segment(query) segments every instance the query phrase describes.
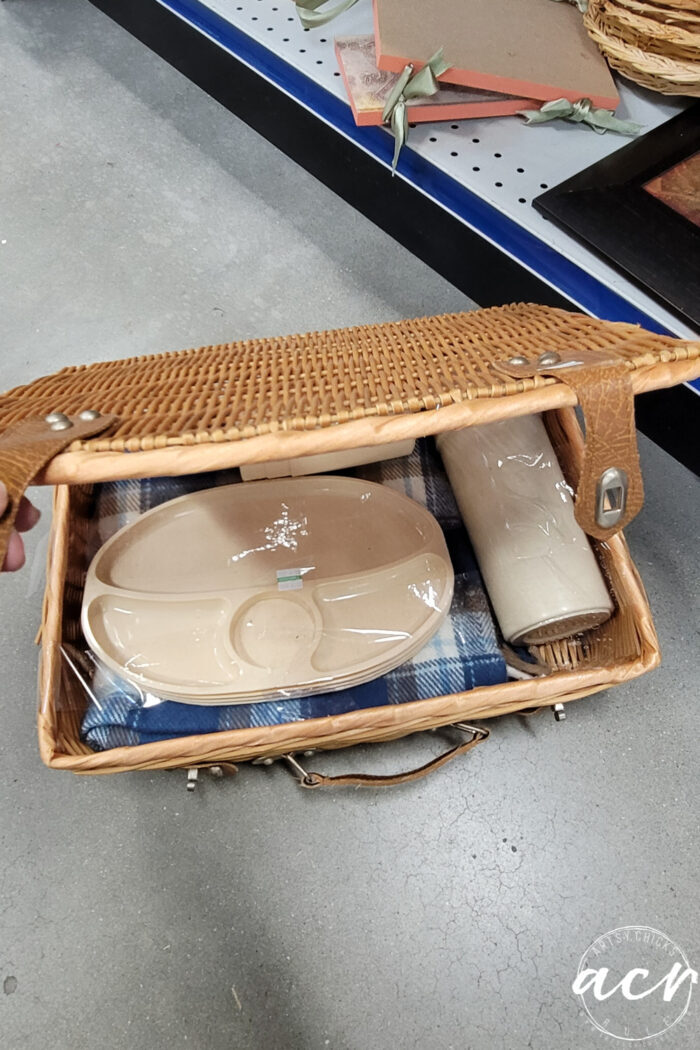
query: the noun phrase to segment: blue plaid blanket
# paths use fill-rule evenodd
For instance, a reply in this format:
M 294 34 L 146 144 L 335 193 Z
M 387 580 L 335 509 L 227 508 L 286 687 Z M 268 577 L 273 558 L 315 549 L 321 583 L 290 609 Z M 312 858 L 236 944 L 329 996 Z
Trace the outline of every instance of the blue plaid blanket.
M 418 442 L 412 456 L 358 468 L 346 473 L 390 486 L 427 507 L 438 520 L 444 532 L 455 573 L 454 597 L 449 615 L 435 635 L 413 659 L 380 678 L 352 689 L 302 698 L 233 705 L 192 705 L 160 699 L 98 668 L 90 686 L 91 699 L 82 724 L 82 738 L 96 750 L 232 729 L 285 723 L 465 691 L 477 686 L 498 684 L 506 681 L 506 666 L 498 646 L 494 626 L 473 553 L 434 443 L 427 439 Z M 141 513 L 186 493 L 239 481 L 239 471 L 223 471 L 204 475 L 106 483 L 101 486 L 98 498 L 98 533 L 101 543 Z

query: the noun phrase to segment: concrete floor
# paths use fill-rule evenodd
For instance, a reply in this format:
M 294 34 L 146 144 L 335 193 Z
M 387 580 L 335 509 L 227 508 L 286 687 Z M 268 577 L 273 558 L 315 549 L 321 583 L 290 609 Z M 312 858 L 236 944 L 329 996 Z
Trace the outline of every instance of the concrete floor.
M 570 706 L 567 720 L 505 718 L 492 725 L 492 741 L 464 760 L 413 786 L 387 791 L 301 792 L 283 768 L 244 768 L 235 781 L 206 782 L 190 797 L 181 772 L 82 779 L 44 769 L 37 756 L 34 725 L 36 649 L 45 523 L 29 541 L 33 565 L 0 581 L 2 620 L 0 723 L 0 1044 L 8 1050 L 231 1050 L 411 1050 L 596 1049 L 611 1041 L 588 1025 L 570 988 L 581 954 L 595 937 L 621 924 L 653 925 L 679 942 L 696 968 L 700 965 L 698 890 L 698 571 L 692 548 L 699 507 L 697 480 L 645 439 L 640 440 L 648 500 L 628 537 L 648 588 L 664 650 L 664 667 L 643 680 Z M 3 389 L 65 364 L 246 337 L 397 318 L 470 306 L 458 293 L 82 0 L 8 0 L 0 6 L 0 290 Z M 323 770 L 394 769 L 426 757 L 435 740 L 417 739 L 315 759 Z M 698 1047 L 698 990 L 688 1014 L 660 1044 L 680 1050 Z

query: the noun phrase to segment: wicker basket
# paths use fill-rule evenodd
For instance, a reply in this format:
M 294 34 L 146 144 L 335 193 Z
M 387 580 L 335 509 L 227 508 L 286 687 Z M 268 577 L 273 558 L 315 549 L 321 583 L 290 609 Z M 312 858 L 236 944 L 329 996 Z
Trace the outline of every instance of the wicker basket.
M 689 62 L 700 61 L 700 24 L 697 32 L 689 28 L 663 22 L 626 9 L 616 3 L 608 3 L 601 12 L 599 24 L 605 32 L 650 54 L 654 54 Z
M 687 9 L 680 7 L 671 7 L 665 4 L 653 2 L 646 0 L 616 0 L 617 7 L 637 14 L 649 19 L 653 19 L 665 25 L 673 25 L 684 26 L 694 32 L 700 27 L 700 7 L 689 5 Z
M 695 28 L 688 29 L 669 24 L 633 11 L 612 0 L 591 0 L 583 21 L 589 34 L 614 68 L 638 84 L 664 94 L 700 96 L 700 36 Z
M 189 473 L 428 435 L 492 420 L 543 411 L 565 473 L 575 487 L 587 453 L 573 407 L 577 398 L 570 381 L 539 373 L 514 379 L 502 370 L 517 355 L 531 360 L 544 351 L 614 358 L 617 371 L 634 392 L 671 385 L 700 375 L 700 345 L 644 332 L 634 325 L 612 324 L 536 305 L 510 307 L 280 339 L 248 342 L 65 370 L 0 396 L 0 428 L 5 438 L 14 427 L 60 406 L 69 415 L 89 406 L 119 417 L 110 437 L 76 441 L 48 465 L 42 480 L 57 484 L 41 634 L 39 740 L 42 759 L 51 767 L 89 773 L 202 765 L 397 738 L 420 730 L 572 700 L 633 678 L 658 665 L 659 651 L 647 599 L 621 533 L 594 545 L 616 603 L 611 621 L 574 639 L 538 647 L 537 656 L 550 670 L 545 676 L 462 693 L 289 724 L 221 732 L 93 753 L 79 738 L 85 698 L 61 657 L 62 646 L 80 644 L 80 604 L 92 537 L 95 482 L 114 478 Z M 588 444 L 597 426 L 610 426 L 611 412 L 589 420 Z M 614 444 L 619 434 L 614 425 L 609 437 Z

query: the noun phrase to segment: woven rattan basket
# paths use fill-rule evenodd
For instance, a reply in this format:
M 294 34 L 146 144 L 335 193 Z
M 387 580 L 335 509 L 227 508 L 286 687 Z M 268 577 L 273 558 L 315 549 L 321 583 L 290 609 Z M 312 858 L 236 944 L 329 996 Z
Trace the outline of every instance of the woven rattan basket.
M 700 32 L 688 27 L 665 23 L 627 9 L 615 3 L 609 3 L 601 10 L 600 25 L 607 33 L 644 50 L 646 52 L 684 61 L 695 62 L 700 59 Z
M 687 0 L 687 5 L 683 7 L 679 6 L 675 7 L 663 2 L 649 2 L 649 0 L 616 0 L 617 6 L 645 17 L 653 19 L 666 25 L 686 26 L 695 32 L 700 24 L 700 7 L 691 0 Z
M 657 8 L 652 18 L 643 10 L 635 10 L 616 0 L 591 0 L 583 19 L 587 30 L 608 60 L 611 66 L 638 84 L 664 94 L 700 96 L 700 25 L 687 21 L 683 24 L 659 20 Z
M 53 457 L 39 477 L 56 488 L 41 638 L 39 740 L 42 759 L 51 767 L 89 773 L 202 765 L 397 738 L 416 731 L 571 700 L 639 676 L 659 663 L 658 644 L 644 590 L 620 532 L 594 543 L 616 605 L 610 622 L 575 639 L 539 647 L 536 656 L 550 671 L 542 677 L 475 689 L 469 692 L 283 725 L 221 732 L 94 753 L 79 739 L 85 699 L 60 654 L 63 646 L 81 644 L 79 613 L 93 525 L 94 484 L 106 479 L 189 473 L 428 435 L 496 419 L 543 411 L 564 471 L 581 498 L 594 444 L 603 436 L 603 452 L 621 444 L 624 433 L 622 406 L 610 400 L 610 389 L 636 392 L 670 385 L 700 375 L 700 344 L 651 335 L 632 325 L 612 324 L 535 305 L 510 307 L 270 340 L 257 340 L 178 353 L 67 369 L 0 396 L 0 441 L 11 442 L 15 430 L 59 407 L 70 416 L 88 407 L 118 417 L 108 435 L 77 440 Z M 543 353 L 560 355 L 566 365 L 560 376 L 545 373 L 536 360 Z M 585 447 L 573 407 L 579 399 L 586 409 L 588 429 Z M 579 370 L 581 385 L 578 396 L 572 374 Z

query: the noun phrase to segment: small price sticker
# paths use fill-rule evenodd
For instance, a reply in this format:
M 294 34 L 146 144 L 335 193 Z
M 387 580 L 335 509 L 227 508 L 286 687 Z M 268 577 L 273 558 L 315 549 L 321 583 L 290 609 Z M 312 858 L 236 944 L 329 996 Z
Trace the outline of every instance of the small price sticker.
M 288 591 L 302 589 L 303 585 L 303 575 L 309 569 L 293 568 L 277 570 L 276 575 L 278 591 Z

